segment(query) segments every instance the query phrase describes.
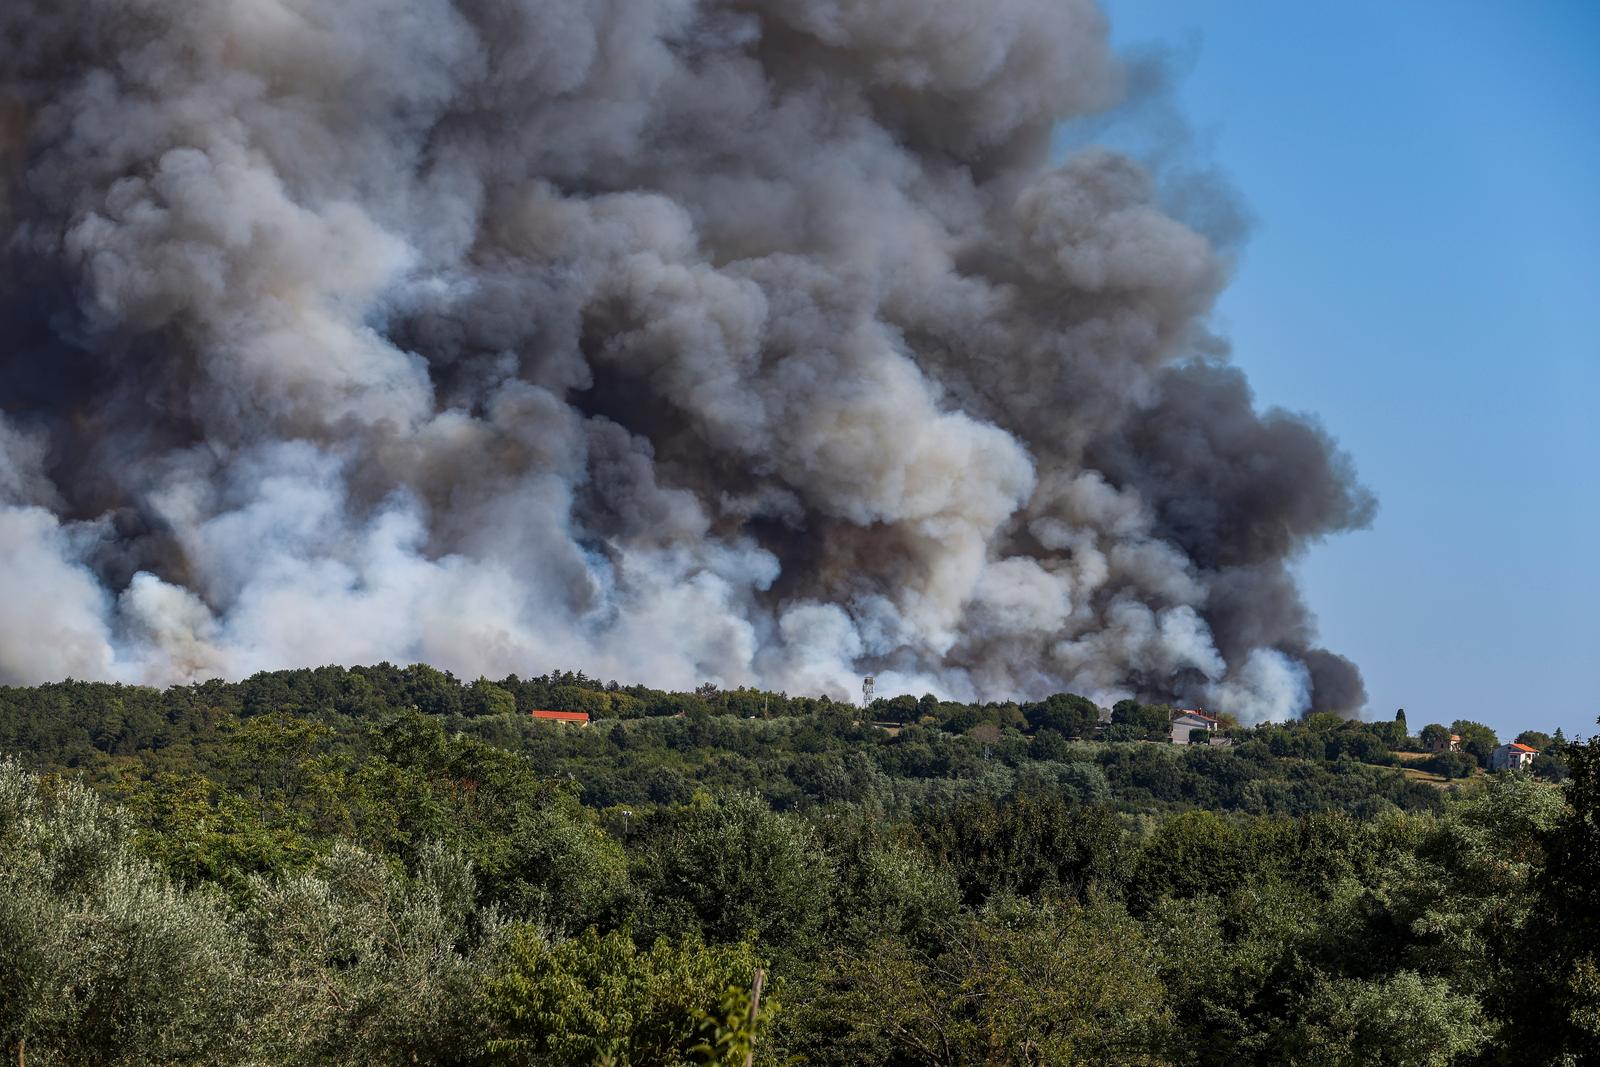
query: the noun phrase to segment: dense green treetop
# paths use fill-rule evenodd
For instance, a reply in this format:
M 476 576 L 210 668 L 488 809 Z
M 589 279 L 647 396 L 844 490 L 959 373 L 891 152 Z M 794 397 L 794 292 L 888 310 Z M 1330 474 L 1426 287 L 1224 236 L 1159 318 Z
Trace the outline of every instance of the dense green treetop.
M 427 667 L 290 671 L 160 690 L 77 682 L 1 691 L 0 852 L 0 1050 L 31 1063 L 735 1063 L 887 1064 L 1584 1064 L 1600 1043 L 1596 750 L 1551 736 L 1534 774 L 1482 774 L 1476 752 L 1494 736 L 1476 723 L 1455 723 L 1474 751 L 1422 757 L 1396 722 L 1360 723 L 1331 716 L 1222 731 L 1228 746 L 1168 744 L 1169 707 L 1125 701 L 1107 715 L 1071 693 L 1024 705 L 893 698 L 870 709 L 750 690 L 665 693 L 567 674 L 463 682 Z M 590 711 L 589 728 L 532 720 L 533 708 Z

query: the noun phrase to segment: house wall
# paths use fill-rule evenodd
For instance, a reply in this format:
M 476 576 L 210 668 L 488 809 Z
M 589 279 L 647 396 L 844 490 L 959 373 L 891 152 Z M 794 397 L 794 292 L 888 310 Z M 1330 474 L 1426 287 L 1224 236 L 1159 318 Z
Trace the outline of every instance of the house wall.
M 1190 743 L 1189 737 L 1190 731 L 1196 729 L 1215 730 L 1215 725 L 1206 721 L 1185 716 L 1174 720 L 1171 724 L 1169 735 L 1170 743 L 1186 745 Z

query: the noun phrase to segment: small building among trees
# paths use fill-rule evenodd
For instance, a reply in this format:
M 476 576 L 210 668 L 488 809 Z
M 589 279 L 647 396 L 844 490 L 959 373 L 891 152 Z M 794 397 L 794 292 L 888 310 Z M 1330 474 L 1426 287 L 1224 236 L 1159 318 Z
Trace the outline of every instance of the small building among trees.
M 1426 750 L 1431 752 L 1460 751 L 1462 746 L 1462 739 L 1460 735 L 1439 724 L 1429 724 L 1422 729 L 1420 737 Z
M 1490 766 L 1491 771 L 1522 770 L 1529 768 L 1538 754 L 1538 750 L 1519 742 L 1512 742 L 1495 748 L 1491 753 Z
M 590 723 L 590 715 L 586 712 L 577 712 L 546 710 L 532 710 L 530 714 L 532 718 L 543 720 L 568 723 L 587 727 Z
M 1210 738 L 1220 727 L 1220 720 L 1216 717 L 1199 710 L 1183 710 L 1175 713 L 1170 723 L 1170 743 L 1186 745 L 1199 740 L 1203 743 L 1209 743 Z M 1202 731 L 1198 736 L 1194 731 Z

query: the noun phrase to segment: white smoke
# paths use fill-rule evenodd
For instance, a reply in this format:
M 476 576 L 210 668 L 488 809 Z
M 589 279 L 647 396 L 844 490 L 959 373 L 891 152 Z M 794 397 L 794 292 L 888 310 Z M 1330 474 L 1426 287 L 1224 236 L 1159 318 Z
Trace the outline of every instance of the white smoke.
M 1286 564 L 1311 539 L 1367 521 L 1373 506 L 1323 432 L 1299 418 L 1258 412 L 1204 322 L 1228 264 L 1206 235 L 1163 210 L 1154 180 L 1133 161 L 1096 149 L 1050 166 L 1051 130 L 1116 104 L 1124 82 L 1092 0 L 905 0 L 867 5 L 814 0 L 14 0 L 0 16 L 0 220 L 13 232 L 0 264 L 9 351 L 0 384 L 0 680 L 31 682 L 68 675 L 163 682 L 325 662 L 426 661 L 470 676 L 566 667 L 667 686 L 758 684 L 846 697 L 869 671 L 882 688 L 984 698 L 1048 693 L 1190 697 L 1250 719 L 1361 703 L 1354 666 L 1317 648 Z

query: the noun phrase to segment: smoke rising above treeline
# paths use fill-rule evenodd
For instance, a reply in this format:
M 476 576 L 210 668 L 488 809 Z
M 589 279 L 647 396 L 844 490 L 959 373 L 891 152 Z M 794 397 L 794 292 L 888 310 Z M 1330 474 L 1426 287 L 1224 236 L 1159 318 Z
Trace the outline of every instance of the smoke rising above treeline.
M 1052 130 L 1117 106 L 1128 79 L 1089 0 L 10 0 L 0 23 L 0 682 L 77 676 L 158 683 L 326 662 L 427 661 L 472 676 L 568 667 L 676 688 L 708 680 L 847 696 L 870 671 L 880 691 L 997 699 L 1061 691 L 1185 700 L 1255 718 L 1358 707 L 1365 697 L 1355 665 L 1321 648 L 1287 565 L 1309 541 L 1368 522 L 1374 503 L 1318 425 L 1281 412 L 1261 413 L 1206 320 L 1229 269 L 1226 248 L 1163 208 L 1157 179 L 1132 160 L 1094 148 L 1052 160 Z

